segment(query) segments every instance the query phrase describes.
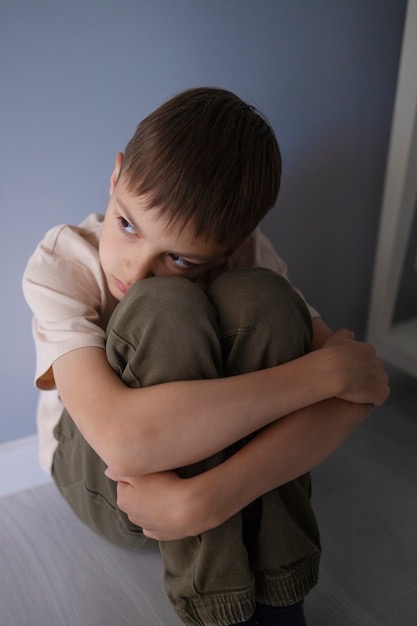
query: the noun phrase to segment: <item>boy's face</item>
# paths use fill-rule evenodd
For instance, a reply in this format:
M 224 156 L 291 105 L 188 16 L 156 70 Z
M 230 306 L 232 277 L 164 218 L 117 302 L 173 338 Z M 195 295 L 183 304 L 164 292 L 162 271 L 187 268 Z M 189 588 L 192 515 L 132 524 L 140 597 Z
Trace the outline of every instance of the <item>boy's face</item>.
M 110 186 L 110 198 L 102 229 L 99 248 L 100 260 L 111 294 L 120 301 L 132 284 L 146 277 L 168 275 L 181 276 L 194 281 L 223 261 L 233 251 L 213 242 L 208 242 L 194 238 L 191 228 L 168 227 L 164 218 L 159 217 L 156 211 L 147 208 L 146 199 L 142 196 L 135 197 L 128 193 L 122 175 L 118 181 L 122 155 L 118 155 Z

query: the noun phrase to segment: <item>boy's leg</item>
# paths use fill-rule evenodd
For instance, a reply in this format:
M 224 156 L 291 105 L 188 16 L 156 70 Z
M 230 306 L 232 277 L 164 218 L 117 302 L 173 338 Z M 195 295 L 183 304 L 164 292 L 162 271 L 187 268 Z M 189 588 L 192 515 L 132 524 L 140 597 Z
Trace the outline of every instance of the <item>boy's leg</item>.
M 294 359 L 306 353 L 310 348 L 312 331 L 310 316 L 304 303 L 285 280 L 268 271 L 259 269 L 247 272 L 239 270 L 220 276 L 209 291 L 208 295 L 219 312 L 219 323 L 224 339 L 225 359 L 224 370 L 226 376 L 272 366 Z M 244 537 L 248 550 L 250 565 L 256 578 L 256 598 L 258 603 L 283 607 L 298 604 L 297 611 L 301 614 L 303 609 L 300 603 L 311 588 L 317 583 L 320 552 L 320 538 L 316 520 L 310 504 L 311 488 L 310 476 L 307 474 L 270 492 L 242 512 Z M 243 296 L 244 304 L 239 302 Z
M 131 523 L 127 516 L 116 506 L 116 484 L 104 475 L 106 465 L 85 440 L 75 425 L 68 412 L 65 409 L 54 431 L 54 435 L 58 442 L 58 446 L 54 455 L 52 474 L 54 480 L 59 490 L 79 519 L 95 532 L 113 543 L 132 549 L 140 549 L 147 540 L 140 528 Z
M 167 589 L 180 617 L 188 624 L 228 624 L 246 620 L 254 611 L 252 585 L 256 586 L 256 599 L 267 604 L 289 605 L 300 601 L 316 582 L 319 553 L 317 525 L 309 503 L 309 476 L 288 484 L 282 494 L 277 490 L 269 497 L 260 499 L 221 526 L 189 541 L 190 550 L 184 563 L 183 557 L 184 542 L 169 542 L 160 546 L 166 560 Z M 284 279 L 265 269 L 231 271 L 220 276 L 206 293 L 218 312 L 222 344 L 225 375 L 232 375 L 273 366 L 300 356 L 308 350 L 311 339 L 311 319 L 303 302 Z M 235 554 L 241 554 L 243 544 L 247 561 L 242 569 L 244 558 L 235 559 Z M 189 576 L 181 576 L 189 564 Z M 201 621 L 192 620 L 196 614 Z M 204 463 L 198 468 L 204 472 Z M 254 574 L 248 577 L 247 569 Z M 247 581 L 246 587 L 241 583 Z
M 223 357 L 216 311 L 203 291 L 190 281 L 171 277 L 158 277 L 139 282 L 124 298 L 110 321 L 107 343 L 107 357 L 113 368 L 127 385 L 144 387 L 170 381 L 216 378 L 223 375 Z M 202 537 L 192 537 L 160 544 L 165 563 L 165 583 L 168 596 L 181 619 L 187 624 L 198 625 L 241 622 L 250 617 L 255 608 L 254 581 L 248 565 L 246 548 L 241 540 L 242 532 L 241 517 L 239 513 L 220 528 L 210 531 L 210 539 L 206 544 Z M 221 451 L 209 459 L 178 470 L 183 477 L 197 474 L 223 461 L 229 453 Z M 236 603 L 230 607 L 223 607 L 223 599 L 237 592 Z M 224 560 L 213 559 L 212 551 L 223 554 Z M 213 608 L 209 598 L 213 591 Z M 173 407 L 173 420 L 175 420 L 175 407 Z

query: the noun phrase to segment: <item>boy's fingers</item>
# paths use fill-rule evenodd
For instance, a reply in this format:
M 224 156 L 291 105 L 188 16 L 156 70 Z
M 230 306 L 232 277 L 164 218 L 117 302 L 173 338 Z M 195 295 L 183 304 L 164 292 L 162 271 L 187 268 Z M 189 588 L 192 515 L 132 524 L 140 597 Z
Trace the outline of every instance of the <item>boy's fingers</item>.
M 338 329 L 334 334 L 337 335 L 351 339 L 353 339 L 355 338 L 355 334 L 352 330 L 345 328 L 340 328 L 342 329 Z

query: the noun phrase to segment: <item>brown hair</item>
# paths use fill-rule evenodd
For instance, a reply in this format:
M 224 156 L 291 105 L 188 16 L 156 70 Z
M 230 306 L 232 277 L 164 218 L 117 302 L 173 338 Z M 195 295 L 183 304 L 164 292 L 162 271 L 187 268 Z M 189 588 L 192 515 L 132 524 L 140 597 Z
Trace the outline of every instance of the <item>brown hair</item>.
M 196 237 L 215 240 L 219 243 L 236 244 L 247 236 L 275 203 L 279 188 L 281 171 L 281 157 L 275 136 L 269 124 L 254 108 L 229 91 L 213 88 L 195 88 L 183 92 L 167 101 L 142 121 L 126 148 L 121 172 L 125 179 L 128 191 L 134 195 L 148 194 L 150 208 L 156 208 L 168 223 L 180 226 L 192 225 Z

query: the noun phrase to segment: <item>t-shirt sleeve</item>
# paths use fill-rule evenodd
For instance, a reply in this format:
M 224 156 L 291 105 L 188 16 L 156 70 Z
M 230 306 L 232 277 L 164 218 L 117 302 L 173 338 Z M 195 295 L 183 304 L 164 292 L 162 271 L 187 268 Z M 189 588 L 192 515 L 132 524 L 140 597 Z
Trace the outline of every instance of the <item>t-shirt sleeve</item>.
M 72 227 L 62 226 L 50 230 L 30 258 L 23 277 L 23 289 L 25 298 L 33 313 L 33 333 L 36 351 L 36 363 L 35 384 L 40 389 L 52 389 L 55 385 L 51 366 L 57 358 L 72 350 L 82 347 L 97 347 L 104 348 L 105 333 L 102 327 L 102 307 L 104 282 L 100 283 L 101 271 L 97 250 Z
M 248 243 L 241 248 L 233 257 L 232 267 L 264 267 L 277 273 L 289 281 L 287 264 L 276 252 L 272 244 L 259 227 L 250 236 Z M 302 297 L 308 308 L 312 319 L 320 316 L 319 312 L 306 301 L 301 291 L 293 286 L 294 290 Z

